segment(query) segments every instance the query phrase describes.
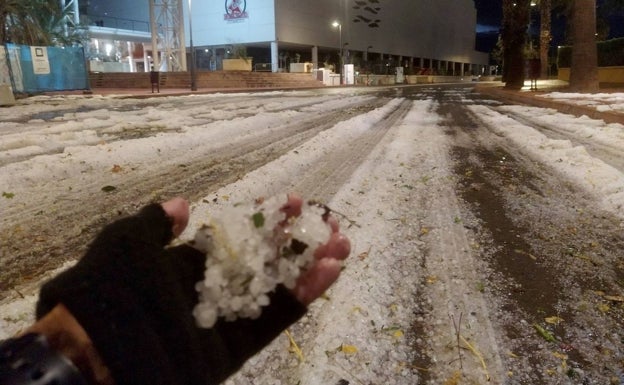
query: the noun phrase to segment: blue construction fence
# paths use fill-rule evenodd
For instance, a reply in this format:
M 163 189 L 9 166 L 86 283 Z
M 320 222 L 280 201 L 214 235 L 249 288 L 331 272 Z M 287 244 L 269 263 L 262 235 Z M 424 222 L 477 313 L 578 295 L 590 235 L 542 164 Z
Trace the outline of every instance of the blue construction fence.
M 79 90 L 89 90 L 88 75 L 84 51 L 83 47 L 34 47 L 23 45 L 7 44 L 0 47 L 0 84 L 10 84 L 14 93 L 34 93 L 56 91 Z

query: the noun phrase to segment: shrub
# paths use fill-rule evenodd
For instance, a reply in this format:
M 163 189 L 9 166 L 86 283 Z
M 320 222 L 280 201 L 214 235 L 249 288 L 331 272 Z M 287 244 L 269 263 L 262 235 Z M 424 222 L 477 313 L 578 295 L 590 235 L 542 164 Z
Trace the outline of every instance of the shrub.
M 600 67 L 619 66 L 624 66 L 624 38 L 618 38 L 606 41 L 598 42 L 598 64 Z M 557 63 L 559 68 L 571 68 L 572 46 L 564 46 L 558 48 L 558 54 Z

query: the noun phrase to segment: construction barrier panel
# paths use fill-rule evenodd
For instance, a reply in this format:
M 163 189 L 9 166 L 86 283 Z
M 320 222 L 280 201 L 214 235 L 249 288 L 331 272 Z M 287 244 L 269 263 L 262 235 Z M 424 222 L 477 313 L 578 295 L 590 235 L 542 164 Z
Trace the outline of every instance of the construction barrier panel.
M 5 78 L 7 73 L 14 92 L 19 93 L 33 93 L 55 91 L 78 90 L 85 90 L 89 89 L 87 69 L 83 47 L 40 47 L 10 44 L 6 44 L 5 49 L 0 50 L 0 74 L 0 82 L 6 82 Z

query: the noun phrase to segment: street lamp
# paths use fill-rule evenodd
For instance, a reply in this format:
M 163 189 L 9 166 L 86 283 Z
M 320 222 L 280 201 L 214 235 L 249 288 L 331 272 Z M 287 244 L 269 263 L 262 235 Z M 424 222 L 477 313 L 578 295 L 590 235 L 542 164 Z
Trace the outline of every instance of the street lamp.
M 337 21 L 333 21 L 332 25 L 335 29 L 337 27 L 339 30 L 340 53 L 339 63 L 340 83 L 341 86 L 343 83 L 343 73 L 342 75 L 343 69 L 342 71 L 343 63 L 343 49 L 342 40 L 341 23 Z
M 373 49 L 372 45 L 368 45 L 368 47 L 366 49 L 365 63 L 367 72 L 370 72 L 369 63 L 369 57 L 368 59 L 369 51 L 372 47 Z
M 195 52 L 193 43 L 192 26 L 192 0 L 188 0 L 189 16 L 189 30 L 191 57 L 191 65 L 190 69 L 191 75 L 191 91 L 197 91 L 197 86 L 195 68 Z

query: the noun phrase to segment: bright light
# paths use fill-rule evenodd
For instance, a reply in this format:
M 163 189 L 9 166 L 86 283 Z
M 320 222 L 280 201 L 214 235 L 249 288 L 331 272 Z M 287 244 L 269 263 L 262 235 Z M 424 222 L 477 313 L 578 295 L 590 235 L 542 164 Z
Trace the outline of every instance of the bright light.
M 338 27 L 342 25 L 338 22 L 338 21 L 334 21 L 332 24 L 333 27 Z
M 107 56 L 110 56 L 112 52 L 113 46 L 110 44 L 106 44 L 105 47 L 105 51 Z

